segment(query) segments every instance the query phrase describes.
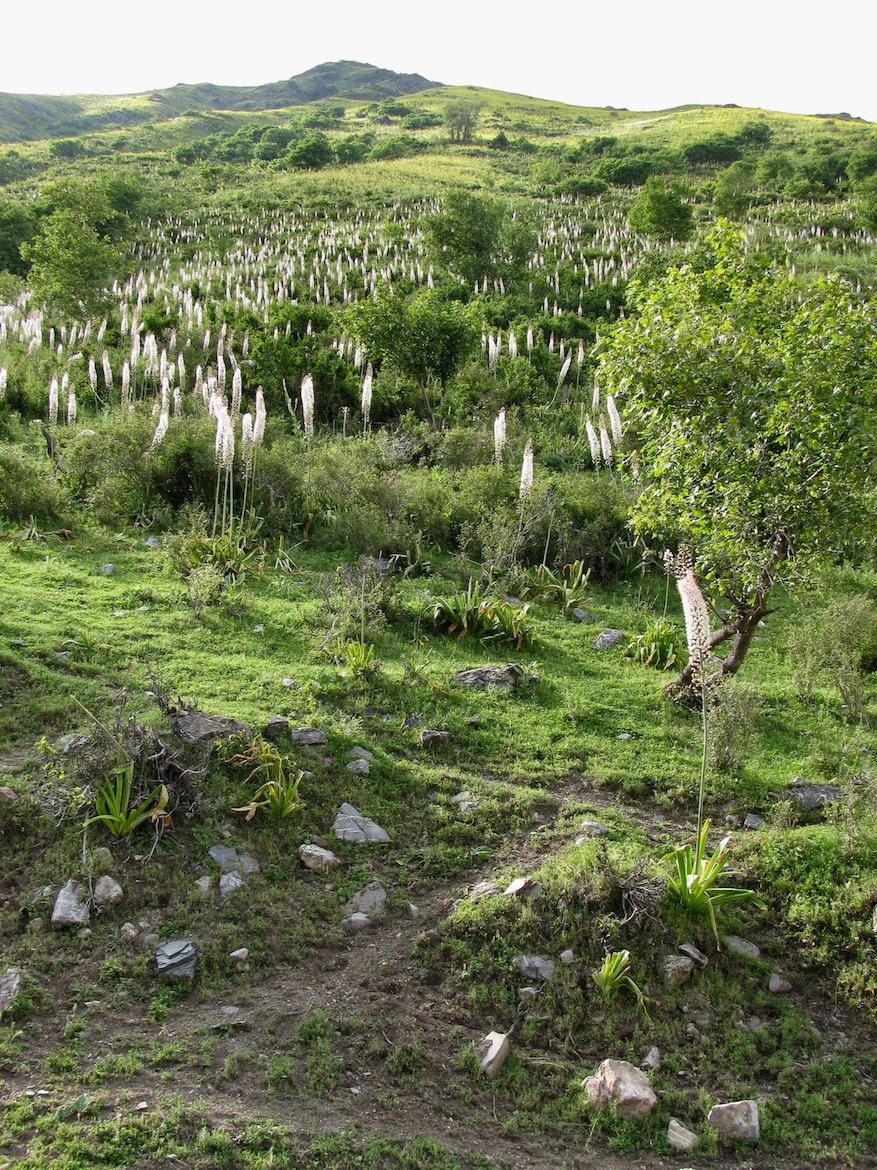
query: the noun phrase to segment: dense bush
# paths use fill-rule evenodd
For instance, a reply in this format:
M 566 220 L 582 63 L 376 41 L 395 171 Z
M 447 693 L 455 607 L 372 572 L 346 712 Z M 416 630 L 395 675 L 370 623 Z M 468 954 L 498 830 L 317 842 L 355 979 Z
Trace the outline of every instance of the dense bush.
M 5 446 L 0 448 L 0 517 L 19 522 L 26 522 L 30 516 L 40 521 L 58 518 L 63 515 L 68 504 L 63 488 L 53 476 L 51 465 L 46 458 L 40 458 Z

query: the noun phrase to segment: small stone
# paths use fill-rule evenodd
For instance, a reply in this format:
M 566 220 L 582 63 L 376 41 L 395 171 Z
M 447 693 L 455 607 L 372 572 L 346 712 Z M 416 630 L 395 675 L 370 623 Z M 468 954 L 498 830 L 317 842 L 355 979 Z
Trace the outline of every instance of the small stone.
M 741 1030 L 747 1032 L 756 1032 L 761 1028 L 762 1022 L 760 1018 L 756 1016 L 752 1016 L 745 1020 L 738 1020 L 736 1026 Z
M 249 948 L 243 947 L 237 949 L 229 954 L 229 958 L 237 971 L 242 973 L 248 969 Z
M 356 808 L 348 803 L 343 803 L 333 823 L 333 832 L 339 840 L 355 843 L 382 843 L 389 842 L 390 838 L 384 829 L 368 818 L 362 816 Z
M 264 624 L 260 623 L 254 626 L 252 630 L 252 634 L 260 635 L 264 634 Z
M 560 961 L 567 966 L 572 965 L 575 960 L 575 952 L 571 949 L 567 949 L 559 954 Z
M 671 1148 L 680 1152 L 691 1152 L 696 1146 L 699 1140 L 698 1136 L 675 1119 L 671 1117 L 667 1132 L 667 1140 Z
M 352 759 L 360 759 L 365 760 L 371 763 L 376 759 L 373 753 L 369 750 L 361 746 L 355 746 L 347 752 L 348 757 Z
M 124 922 L 120 928 L 120 935 L 129 943 L 133 943 L 137 938 L 139 933 L 137 928 L 132 922 Z
M 326 733 L 323 729 L 302 727 L 290 729 L 290 737 L 291 741 L 294 746 L 318 746 L 326 744 L 327 740 Z
M 331 871 L 340 865 L 340 860 L 331 850 L 312 844 L 304 844 L 299 847 L 298 853 L 303 865 L 313 872 L 323 874 Z
M 93 898 L 94 904 L 99 907 L 118 905 L 124 899 L 124 891 L 120 884 L 108 875 L 102 875 L 94 885 Z
M 508 692 L 512 691 L 523 681 L 524 675 L 523 668 L 517 664 L 508 664 L 503 667 L 486 667 L 474 668 L 457 672 L 454 677 L 455 682 L 460 686 L 471 689 L 483 689 L 494 688 Z
M 611 833 L 611 829 L 607 826 L 595 821 L 585 820 L 581 825 L 581 831 L 587 837 L 605 836 Z
M 759 1113 L 757 1104 L 753 1099 L 716 1105 L 710 1109 L 707 1122 L 721 1133 L 735 1140 L 746 1140 L 757 1141 L 760 1137 Z
M 477 1049 L 480 1060 L 480 1067 L 487 1077 L 491 1078 L 495 1077 L 509 1055 L 510 1045 L 508 1034 L 492 1031 L 482 1040 Z
M 219 882 L 219 892 L 225 898 L 243 887 L 245 883 L 243 877 L 236 870 L 223 874 Z
M 694 961 L 700 968 L 705 968 L 708 963 L 708 957 L 695 946 L 690 943 L 684 943 L 679 946 L 679 951 Z
M 346 770 L 355 775 L 365 776 L 370 774 L 371 766 L 368 760 L 358 758 L 349 762 L 346 766 Z
M 625 638 L 624 632 L 616 629 L 608 628 L 602 631 L 594 640 L 593 645 L 594 649 L 600 651 L 609 649 Z
M 345 910 L 349 916 L 358 913 L 363 913 L 372 915 L 382 913 L 387 896 L 387 892 L 378 880 L 370 883 L 352 897 L 345 905 Z
M 16 802 L 19 798 L 17 793 L 12 789 L 6 786 L 0 786 L 0 804 L 11 804 Z
M 532 901 L 542 897 L 544 890 L 542 884 L 530 877 L 521 877 L 513 880 L 503 892 L 506 895 Z
M 198 952 L 192 941 L 180 939 L 165 942 L 158 945 L 155 951 L 155 960 L 158 973 L 161 978 L 170 981 L 194 978 L 198 962 Z
M 234 847 L 217 843 L 208 849 L 208 855 L 225 874 L 236 870 L 241 875 L 249 876 L 260 872 L 260 866 L 257 859 L 246 853 L 241 854 Z
M 72 655 L 70 651 L 56 651 L 55 656 L 59 661 L 63 662 L 67 662 L 71 659 Z
M 512 964 L 520 974 L 529 979 L 537 978 L 545 980 L 552 980 L 555 969 L 555 963 L 549 956 L 518 954 L 512 958 Z
M 475 884 L 469 892 L 470 901 L 477 902 L 484 898 L 498 895 L 502 893 L 501 887 L 496 883 L 490 880 L 485 880 Z
M 213 876 L 208 874 L 196 879 L 195 886 L 203 897 L 207 895 L 211 892 L 213 885 Z
M 289 729 L 289 720 L 283 716 L 277 715 L 270 717 L 265 726 L 264 733 L 264 737 L 268 739 L 275 739 L 285 734 Z
M 613 1104 L 618 1116 L 623 1119 L 637 1119 L 649 1115 L 657 1104 L 657 1098 L 650 1085 L 647 1075 L 627 1061 L 608 1059 L 601 1063 L 595 1074 L 585 1079 L 582 1084 L 591 1106 L 597 1110 L 602 1110 Z
M 30 920 L 27 927 L 28 931 L 35 933 L 40 933 L 44 927 L 44 919 L 38 915 Z
M 596 615 L 577 607 L 572 610 L 572 616 L 578 621 L 584 624 L 593 624 L 598 620 Z
M 652 1046 L 649 1050 L 642 1062 L 641 1066 L 644 1070 L 651 1071 L 658 1071 L 661 1066 L 661 1056 L 660 1049 L 656 1046 Z
M 419 716 L 409 716 L 404 721 L 403 726 L 408 729 L 416 729 L 420 727 L 423 721 Z
M 735 935 L 726 935 L 721 937 L 728 950 L 734 954 L 752 960 L 757 959 L 760 955 L 760 948 L 755 944 L 749 942 Z
M 444 730 L 432 729 L 426 729 L 421 731 L 420 736 L 420 744 L 424 747 L 442 745 L 447 745 L 450 741 L 450 733 Z
M 763 818 L 753 813 L 747 813 L 743 821 L 743 828 L 754 831 L 762 828 L 764 823 Z
M 350 931 L 359 931 L 371 925 L 372 919 L 365 913 L 361 912 L 357 912 L 346 917 L 342 921 L 342 927 Z
M 408 910 L 410 917 L 415 918 L 419 917 L 420 914 L 419 907 L 413 903 L 408 903 Z
M 100 575 L 108 576 L 114 574 L 116 566 L 111 563 L 106 563 L 100 567 L 99 571 Z
M 230 717 L 208 715 L 195 711 L 181 711 L 171 716 L 171 724 L 175 734 L 184 743 L 196 743 L 234 736 L 241 736 L 249 740 L 251 736 L 249 727 L 241 721 Z
M 774 994 L 786 994 L 792 990 L 792 984 L 778 973 L 773 971 L 769 978 L 769 991 Z
M 161 539 L 157 536 L 151 535 L 145 539 L 144 544 L 146 547 L 153 548 L 157 548 L 161 546 Z
M 539 988 L 532 986 L 525 986 L 520 988 L 518 993 L 520 1001 L 528 1001 L 533 999 L 539 994 Z
M 628 732 L 623 732 L 617 735 L 616 740 L 625 742 L 633 740 L 635 738 L 633 734 Z
M 281 679 L 281 685 L 286 688 L 292 688 L 295 684 L 295 679 L 290 677 L 285 677 Z
M 689 979 L 695 967 L 694 961 L 687 956 L 667 955 L 663 961 L 663 966 L 666 984 L 668 988 L 678 987 Z
M 109 867 L 113 866 L 114 862 L 113 854 L 109 848 L 105 846 L 94 848 L 91 852 L 92 861 L 95 866 Z
M 18 968 L 8 967 L 0 977 L 0 1015 L 11 1007 L 19 993 L 22 981 L 22 973 Z
M 51 919 L 52 926 L 81 926 L 89 920 L 89 910 L 87 901 L 83 900 L 83 886 L 72 877 L 59 892 L 55 901 Z

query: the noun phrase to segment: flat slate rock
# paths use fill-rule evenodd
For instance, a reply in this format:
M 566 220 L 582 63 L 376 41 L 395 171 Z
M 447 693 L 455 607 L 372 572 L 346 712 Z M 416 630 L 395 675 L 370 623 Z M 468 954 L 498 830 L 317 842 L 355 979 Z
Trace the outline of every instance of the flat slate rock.
M 316 728 L 302 728 L 290 728 L 290 737 L 291 741 L 294 746 L 318 746 L 323 745 L 327 742 L 326 731 Z
M 520 954 L 512 957 L 512 964 L 519 973 L 529 979 L 537 978 L 548 980 L 552 979 L 555 971 L 555 963 L 550 957 L 542 955 L 532 955 Z
M 191 941 L 178 939 L 164 942 L 157 946 L 155 952 L 156 967 L 160 977 L 165 980 L 179 980 L 193 978 L 197 969 L 198 959 L 197 949 Z
M 843 789 L 836 785 L 824 784 L 793 784 L 788 787 L 787 792 L 789 799 L 795 802 L 805 811 L 815 811 L 821 808 L 826 804 L 839 802 L 844 799 Z
M 517 664 L 508 664 L 503 667 L 481 667 L 464 670 L 456 673 L 454 677 L 456 683 L 461 686 L 472 689 L 482 689 L 495 688 L 509 692 L 513 691 L 523 680 L 524 672 L 522 667 Z
M 84 888 L 81 883 L 71 878 L 59 892 L 56 898 L 51 918 L 52 926 L 82 926 L 89 921 L 89 909 L 88 902 L 83 898 Z
M 616 629 L 608 628 L 602 631 L 595 639 L 593 645 L 594 649 L 598 651 L 608 649 L 614 646 L 625 638 L 624 632 Z
M 15 1000 L 20 990 L 22 978 L 20 969 L 9 967 L 0 976 L 0 1014 L 7 1010 Z
M 390 838 L 386 831 L 369 818 L 362 816 L 356 808 L 348 803 L 342 804 L 333 824 L 333 832 L 339 840 L 355 843 L 380 843 L 389 842 Z
M 347 915 L 354 915 L 360 913 L 372 915 L 382 913 L 387 896 L 387 892 L 380 881 L 373 881 L 351 897 L 344 908 Z
M 250 729 L 246 723 L 230 717 L 207 715 L 197 711 L 189 712 L 181 711 L 171 717 L 171 725 L 177 737 L 185 743 L 194 743 L 238 735 L 250 738 L 251 734 Z
M 260 866 L 258 860 L 247 853 L 240 853 L 233 847 L 222 844 L 217 844 L 209 847 L 208 854 L 224 873 L 236 872 L 247 876 L 260 872 Z
M 269 718 L 264 729 L 264 736 L 269 739 L 273 739 L 283 735 L 289 730 L 289 720 L 284 716 L 276 715 Z

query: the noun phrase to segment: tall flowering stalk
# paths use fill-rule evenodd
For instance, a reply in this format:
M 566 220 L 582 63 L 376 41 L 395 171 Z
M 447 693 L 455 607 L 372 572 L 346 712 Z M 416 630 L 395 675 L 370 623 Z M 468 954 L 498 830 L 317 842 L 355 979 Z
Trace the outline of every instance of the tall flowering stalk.
M 59 386 L 57 377 L 53 376 L 50 383 L 48 403 L 48 423 L 50 431 L 54 431 L 57 425 L 59 402 Z
M 75 423 L 77 411 L 77 406 L 74 383 L 70 383 L 68 387 L 66 417 L 67 426 L 70 427 Z
M 613 395 L 609 393 L 606 404 L 613 441 L 617 449 L 621 444 L 622 438 L 622 428 L 621 419 Z
M 306 492 L 309 498 L 309 493 L 312 465 L 312 450 L 311 446 L 314 432 L 314 387 L 312 375 L 308 374 L 302 379 L 301 390 L 301 395 L 304 431 L 307 445 L 308 457 L 308 469 L 306 487 Z
M 585 423 L 587 435 L 589 442 L 592 461 L 595 470 L 598 470 L 602 461 L 602 457 L 600 441 L 595 428 L 591 419 L 587 418 Z
M 373 367 L 370 361 L 367 366 L 362 386 L 362 393 L 361 406 L 363 422 L 363 431 L 364 435 L 368 431 L 370 423 L 370 416 L 372 397 L 373 371 Z
M 532 441 L 528 439 L 526 444 L 523 458 L 519 491 L 519 499 L 526 499 L 531 494 L 534 480 L 533 453 Z
M 681 546 L 675 560 L 665 554 L 665 566 L 671 567 L 676 579 L 685 621 L 689 658 L 694 665 L 694 679 L 700 689 L 703 742 L 698 804 L 697 828 L 699 837 L 703 820 L 703 806 L 708 748 L 708 709 L 705 665 L 710 646 L 710 618 L 707 604 L 694 575 L 692 554 L 688 546 Z
M 494 422 L 494 437 L 495 461 L 498 466 L 502 466 L 505 446 L 507 439 L 506 408 L 502 406 Z

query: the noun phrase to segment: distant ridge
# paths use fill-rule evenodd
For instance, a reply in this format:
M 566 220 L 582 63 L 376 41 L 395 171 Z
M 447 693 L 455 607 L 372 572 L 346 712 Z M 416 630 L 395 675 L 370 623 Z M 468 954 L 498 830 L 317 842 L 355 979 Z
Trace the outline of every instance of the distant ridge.
M 335 97 L 355 100 L 370 101 L 411 94 L 442 85 L 416 74 L 402 74 L 361 62 L 339 61 L 321 64 L 287 80 L 248 87 L 225 86 L 208 83 L 180 83 L 173 87 L 142 94 L 100 98 L 99 103 L 93 95 L 59 96 L 0 93 L 0 142 L 28 141 L 56 136 L 61 137 L 105 129 L 122 128 L 147 121 L 159 114 L 166 116 L 187 111 L 245 111 L 274 110 Z

